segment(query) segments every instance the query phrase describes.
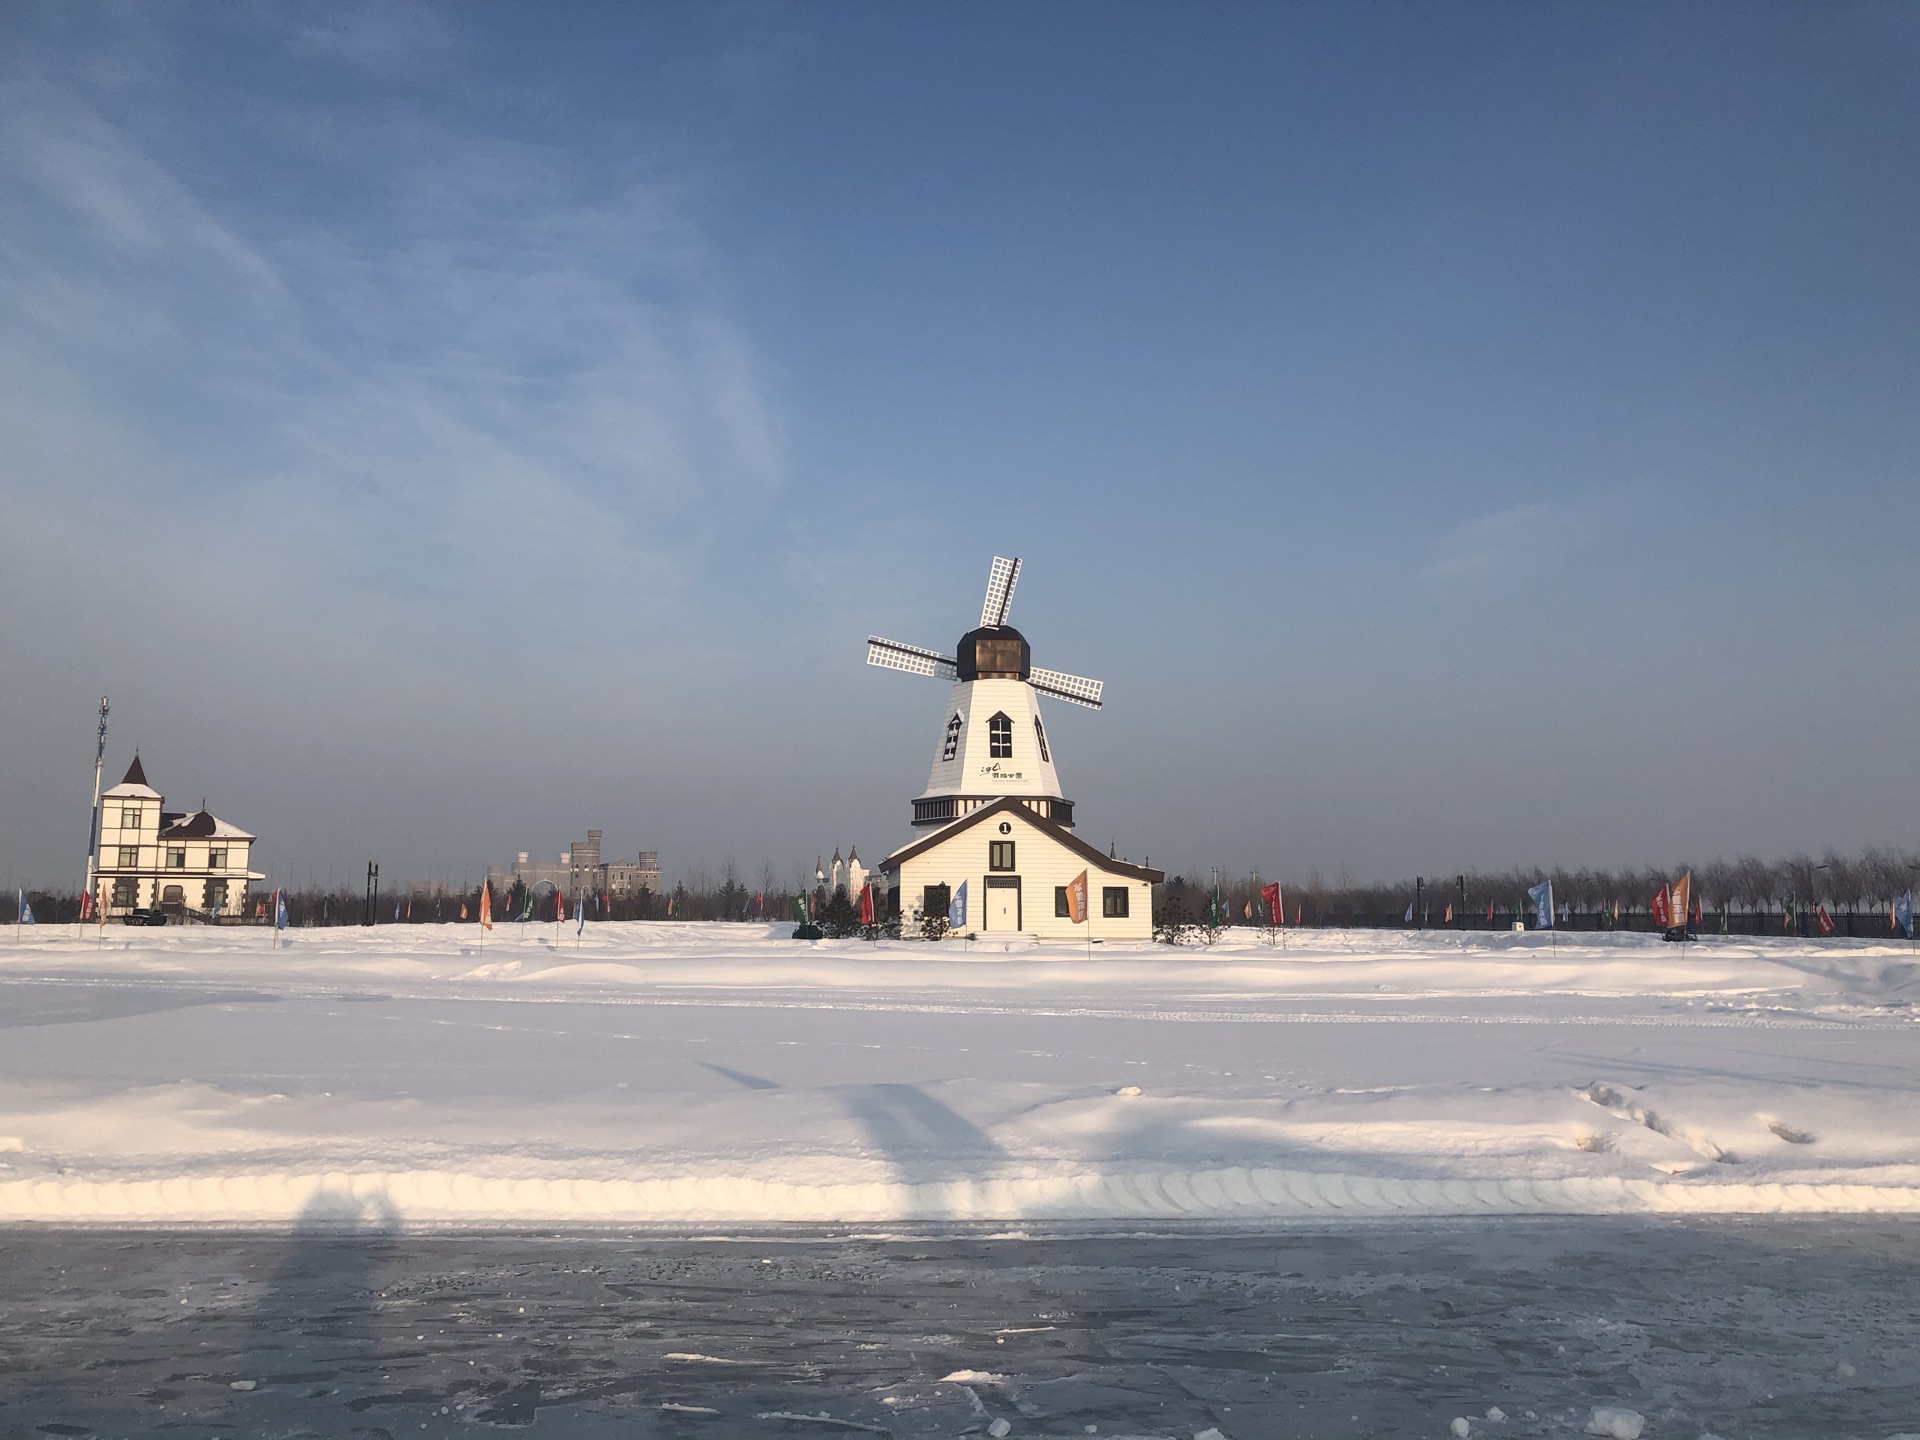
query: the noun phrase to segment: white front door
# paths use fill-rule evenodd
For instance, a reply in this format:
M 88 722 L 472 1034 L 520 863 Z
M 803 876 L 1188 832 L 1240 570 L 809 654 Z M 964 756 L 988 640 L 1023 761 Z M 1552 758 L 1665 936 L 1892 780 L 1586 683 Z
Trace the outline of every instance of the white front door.
M 986 894 L 985 928 L 990 931 L 1016 931 L 1020 929 L 1020 891 L 1017 883 L 996 883 L 998 877 L 989 879 Z

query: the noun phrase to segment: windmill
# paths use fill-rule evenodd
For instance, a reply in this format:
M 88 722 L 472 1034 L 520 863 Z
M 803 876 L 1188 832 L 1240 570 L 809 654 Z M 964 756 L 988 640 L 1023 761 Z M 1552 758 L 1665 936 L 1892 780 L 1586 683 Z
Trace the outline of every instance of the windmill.
M 994 557 L 978 627 L 962 636 L 953 655 L 876 636 L 868 638 L 868 665 L 955 681 L 928 785 L 914 803 L 913 824 L 918 827 L 944 825 L 985 804 L 1007 797 L 1019 799 L 1037 814 L 1071 828 L 1073 805 L 1061 793 L 1038 703 L 1039 694 L 1093 709 L 1101 709 L 1103 682 L 1031 665 L 1031 645 L 1006 620 L 1021 564 L 1018 558 Z

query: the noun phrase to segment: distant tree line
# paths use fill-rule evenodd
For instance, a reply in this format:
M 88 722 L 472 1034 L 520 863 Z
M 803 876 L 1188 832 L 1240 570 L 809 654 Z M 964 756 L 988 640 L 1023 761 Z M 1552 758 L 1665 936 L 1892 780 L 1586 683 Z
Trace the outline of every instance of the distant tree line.
M 1802 933 L 1815 905 L 1826 905 L 1840 933 L 1884 934 L 1886 908 L 1920 879 L 1920 852 L 1871 846 L 1851 856 L 1830 849 L 1818 858 L 1801 854 L 1770 862 L 1750 857 L 1663 868 L 1579 869 L 1516 867 L 1501 871 L 1455 871 L 1385 883 L 1358 884 L 1346 877 L 1331 885 L 1317 872 L 1282 885 L 1286 925 L 1503 929 L 1534 912 L 1527 892 L 1543 880 L 1552 882 L 1556 918 L 1565 907 L 1570 928 L 1652 929 L 1652 899 L 1662 886 L 1691 871 L 1693 895 L 1711 926 L 1746 933 L 1782 932 L 1788 917 Z M 1215 920 L 1213 875 L 1174 875 L 1156 889 L 1156 921 L 1200 925 Z M 1219 875 L 1219 925 L 1267 924 L 1266 909 L 1258 890 L 1274 877 Z
M 1920 879 L 1920 852 L 1871 847 L 1850 856 L 1833 851 L 1766 862 L 1752 857 L 1663 868 L 1470 870 L 1381 883 L 1326 882 L 1319 873 L 1281 882 L 1286 925 L 1500 929 L 1534 913 L 1526 892 L 1542 880 L 1551 880 L 1557 916 L 1572 929 L 1652 929 L 1651 901 L 1661 886 L 1689 871 L 1706 926 L 1741 933 L 1782 933 L 1788 916 L 1802 933 L 1814 905 L 1826 905 L 1840 934 L 1884 935 L 1886 908 Z M 778 882 L 770 865 L 750 882 L 728 861 L 717 876 L 695 867 L 665 893 L 586 896 L 588 920 L 785 921 L 796 919 L 800 904 L 831 933 L 867 933 L 856 919 L 857 897 L 799 881 Z M 1217 878 L 1203 874 L 1172 875 L 1155 890 L 1155 920 L 1159 926 L 1215 928 L 1268 924 L 1260 887 L 1274 878 L 1248 873 Z M 413 889 L 375 901 L 375 924 L 478 923 L 481 889 Z M 368 916 L 364 889 L 286 890 L 289 924 L 297 927 L 362 925 Z M 491 894 L 494 923 L 555 923 L 555 895 L 519 884 Z M 79 920 L 78 892 L 35 889 L 26 893 L 37 923 L 71 924 Z M 271 889 L 252 891 L 238 923 L 270 923 Z M 899 923 L 887 896 L 877 895 L 876 923 L 883 933 Z M 575 912 L 571 897 L 564 906 L 569 923 Z

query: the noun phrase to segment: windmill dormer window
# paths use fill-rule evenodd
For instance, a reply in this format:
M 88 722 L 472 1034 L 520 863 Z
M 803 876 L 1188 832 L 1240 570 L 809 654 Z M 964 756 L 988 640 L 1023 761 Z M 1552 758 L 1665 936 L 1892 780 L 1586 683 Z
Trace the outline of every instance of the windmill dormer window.
M 960 714 L 956 712 L 951 718 L 946 726 L 941 757 L 942 762 L 952 761 L 957 753 L 963 722 Z
M 1034 722 L 1040 758 L 1043 762 L 1050 763 L 1050 758 L 1044 728 L 1037 713 L 1034 718 Z
M 1013 757 L 1012 720 L 1005 713 L 997 713 L 988 721 L 989 735 L 989 759 L 1006 759 Z

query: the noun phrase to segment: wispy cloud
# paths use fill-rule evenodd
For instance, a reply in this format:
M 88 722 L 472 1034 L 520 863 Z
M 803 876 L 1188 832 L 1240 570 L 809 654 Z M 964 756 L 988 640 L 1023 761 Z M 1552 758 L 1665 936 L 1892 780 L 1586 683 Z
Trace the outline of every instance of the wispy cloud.
M 95 518 L 152 536 L 167 551 L 240 557 L 270 555 L 284 622 L 356 603 L 392 616 L 381 597 L 408 596 L 405 614 L 432 627 L 454 615 L 497 624 L 593 591 L 603 604 L 662 593 L 709 534 L 772 495 L 782 472 L 781 446 L 746 343 L 718 297 L 705 248 L 666 171 L 620 173 L 568 153 L 464 130 L 446 109 L 382 103 L 358 118 L 317 118 L 259 91 L 235 97 L 234 112 L 253 115 L 250 165 L 281 191 L 273 206 L 207 180 L 223 163 L 175 137 L 162 147 L 70 76 L 46 78 L 18 59 L 0 102 L 0 191 L 5 204 L 0 364 L 21 387 L 7 416 L 7 497 L 50 584 L 99 529 L 73 525 L 72 497 L 83 494 Z M 444 39 L 365 11 L 355 23 L 291 29 L 283 63 L 344 51 L 354 64 Z
M 1567 574 L 1569 566 L 1588 566 L 1616 540 L 1631 511 L 1624 494 L 1590 494 L 1523 503 L 1482 514 L 1453 527 L 1432 543 L 1434 556 L 1418 573 L 1418 579 L 1444 592 L 1461 592 L 1508 583 L 1535 580 L 1549 573 Z

